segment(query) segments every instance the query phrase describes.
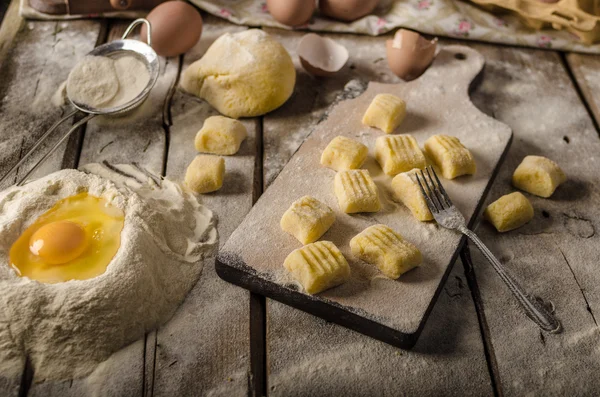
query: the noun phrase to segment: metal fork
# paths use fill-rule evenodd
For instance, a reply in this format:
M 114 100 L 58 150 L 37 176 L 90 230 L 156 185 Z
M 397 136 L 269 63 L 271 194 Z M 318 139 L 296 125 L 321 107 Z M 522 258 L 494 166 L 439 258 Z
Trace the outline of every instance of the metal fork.
M 553 314 L 553 309 L 548 310 L 548 305 L 542 299 L 529 294 L 508 274 L 507 270 L 479 238 L 475 233 L 467 228 L 465 218 L 452 203 L 433 168 L 428 166 L 424 171 L 415 174 L 417 181 L 433 216 L 439 225 L 448 229 L 456 230 L 467 236 L 478 248 L 490 263 L 499 276 L 503 280 L 522 307 L 529 318 L 535 322 L 542 330 L 553 333 L 560 333 L 562 329 L 561 323 Z

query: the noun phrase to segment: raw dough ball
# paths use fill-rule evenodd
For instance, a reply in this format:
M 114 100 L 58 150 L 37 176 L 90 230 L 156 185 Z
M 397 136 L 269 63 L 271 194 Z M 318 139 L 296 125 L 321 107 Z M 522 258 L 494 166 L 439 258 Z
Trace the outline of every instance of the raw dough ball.
M 232 155 L 238 152 L 241 144 L 247 136 L 247 131 L 245 127 L 240 121 L 222 116 L 213 116 L 206 119 L 201 129 L 197 134 L 195 138 L 195 147 L 199 152 L 223 155 Z
M 549 159 L 544 157 L 531 155 L 525 157 L 514 173 L 512 179 L 513 186 L 519 189 L 538 196 L 546 198 L 550 197 L 558 186 L 566 181 L 566 176 L 560 167 L 556 163 Z
M 397 233 L 386 225 L 378 224 L 367 228 L 359 234 L 352 238 L 350 242 L 351 251 L 354 256 L 370 264 L 376 265 L 384 275 L 392 279 L 397 279 L 402 274 L 414 268 L 422 263 L 422 253 L 411 243 L 406 241 Z
M 93 107 L 101 107 L 115 97 L 119 89 L 119 83 L 113 59 L 105 57 L 95 56 L 87 56 L 77 63 L 68 76 L 67 85 L 67 93 L 70 99 L 75 102 Z
M 489 205 L 484 212 L 484 217 L 500 232 L 504 232 L 512 230 L 524 225 L 532 219 L 534 215 L 534 210 L 528 199 L 519 191 L 503 196 Z
M 346 213 L 371 212 L 378 212 L 380 209 L 380 204 L 377 187 L 371 177 L 368 170 L 351 170 L 338 172 L 335 177 L 334 182 L 334 190 L 337 197 L 340 209 Z
M 416 180 L 415 174 L 420 171 L 417 169 L 413 169 L 413 170 L 396 175 L 393 179 L 391 184 L 394 196 L 408 208 L 416 219 L 420 221 L 429 221 L 433 219 L 433 217 L 428 207 L 419 185 Z
M 424 145 L 426 153 L 442 172 L 442 176 L 447 179 L 453 179 L 459 176 L 468 174 L 471 175 L 476 173 L 476 165 L 473 157 L 469 150 L 462 144 L 458 138 L 452 136 L 442 135 L 435 135 L 426 140 Z
M 323 152 L 321 158 L 321 164 L 326 167 L 339 171 L 360 168 L 366 159 L 368 154 L 368 148 L 363 144 L 352 139 L 341 136 L 336 136 L 328 145 Z
M 406 113 L 406 103 L 398 97 L 391 94 L 378 94 L 373 99 L 362 119 L 362 123 L 369 126 L 378 128 L 387 133 L 391 133 L 401 124 L 405 117 Z
M 304 196 L 294 202 L 288 210 L 284 214 L 280 223 L 282 230 L 290 234 L 296 238 L 303 244 L 309 244 L 319 239 L 331 226 L 335 220 L 335 215 L 332 209 L 325 204 L 314 198 L 309 196 Z
M 181 85 L 184 90 L 206 100 L 221 113 L 232 118 L 260 116 L 281 106 L 292 94 L 296 78 L 296 72 L 291 58 L 283 46 L 262 30 L 251 29 L 237 33 L 226 33 L 216 40 L 209 48 L 203 57 L 189 66 L 183 74 Z
M 350 277 L 350 268 L 346 260 L 340 251 L 332 242 L 326 241 L 319 241 L 295 250 L 287 256 L 284 262 L 284 266 L 293 276 L 297 280 L 301 283 L 307 293 L 311 294 L 315 294 L 343 283 Z
M 408 171 L 417 168 L 424 168 L 426 165 L 426 159 L 417 142 L 413 136 L 407 134 L 405 135 L 382 136 L 376 139 L 375 156 L 385 174 L 393 176 L 399 173 Z
M 197 193 L 208 193 L 218 190 L 222 187 L 225 170 L 225 163 L 223 158 L 221 157 L 209 155 L 198 155 L 190 164 L 186 170 L 185 179 L 185 183 L 189 188 Z

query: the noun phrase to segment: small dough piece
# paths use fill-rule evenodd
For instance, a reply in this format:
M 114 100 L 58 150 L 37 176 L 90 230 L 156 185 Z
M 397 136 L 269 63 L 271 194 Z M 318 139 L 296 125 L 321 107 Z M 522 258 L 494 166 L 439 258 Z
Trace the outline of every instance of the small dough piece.
M 222 116 L 211 116 L 205 120 L 203 126 L 198 132 L 195 138 L 195 147 L 200 152 L 221 155 L 232 155 L 238 152 L 241 144 L 247 136 L 247 131 L 245 127 L 240 121 Z
M 553 161 L 547 158 L 540 156 L 535 156 L 531 155 L 525 157 L 521 163 L 516 169 L 513 175 L 512 180 L 513 186 L 519 189 L 538 196 L 546 198 L 550 197 L 558 186 L 566 181 L 566 176 L 560 167 Z
M 414 168 L 413 170 L 396 175 L 393 179 L 391 184 L 394 196 L 408 208 L 416 219 L 420 221 L 429 221 L 433 219 L 433 217 L 428 207 L 422 192 L 419 186 L 415 175 L 419 170 Z
M 370 264 L 376 265 L 384 275 L 392 279 L 397 279 L 401 275 L 422 263 L 422 254 L 413 244 L 404 240 L 402 236 L 387 226 L 382 224 L 378 224 L 367 228 L 350 240 L 351 253 L 356 257 Z
M 348 280 L 350 276 L 350 268 L 346 260 L 340 251 L 332 242 L 326 241 L 319 241 L 295 250 L 288 255 L 284 262 L 284 266 L 293 276 L 296 280 L 300 282 L 308 294 L 316 294 L 325 290 L 341 284 Z
M 378 128 L 387 133 L 391 133 L 401 124 L 405 117 L 406 113 L 406 104 L 403 100 L 396 96 L 391 94 L 379 94 L 375 96 L 363 117 L 362 122 L 365 125 Z
M 282 230 L 290 234 L 296 238 L 303 244 L 307 244 L 317 241 L 331 226 L 335 220 L 335 215 L 332 209 L 325 204 L 310 196 L 304 196 L 294 202 L 281 218 L 280 225 Z
M 375 148 L 375 157 L 385 174 L 392 176 L 402 172 L 406 172 L 416 168 L 424 168 L 426 165 L 426 159 L 415 138 L 410 135 L 406 134 L 404 135 L 382 136 L 377 138 Z
M 368 148 L 363 144 L 352 139 L 341 136 L 337 136 L 330 142 L 323 152 L 321 158 L 321 164 L 326 167 L 339 171 L 354 169 L 360 168 L 366 159 L 368 154 Z
M 462 144 L 458 138 L 452 136 L 442 135 L 435 135 L 426 140 L 424 145 L 426 153 L 441 171 L 444 178 L 449 179 L 453 179 L 462 175 L 471 175 L 476 173 L 476 165 L 473 157 L 469 150 Z
M 284 104 L 293 92 L 296 79 L 295 67 L 289 54 L 281 44 L 263 30 L 249 29 L 238 33 L 225 33 L 214 42 L 200 59 L 189 66 L 182 74 L 181 85 L 182 89 L 207 101 L 223 115 L 234 118 L 258 116 L 269 112 Z
M 78 62 L 69 74 L 66 85 L 68 97 L 76 103 L 83 104 L 92 107 L 100 108 L 115 97 L 120 87 L 114 60 L 110 58 L 99 56 L 85 56 L 82 60 Z
M 512 230 L 522 226 L 531 220 L 534 216 L 534 210 L 528 199 L 521 192 L 514 192 L 503 196 L 489 205 L 484 212 L 484 217 L 500 232 L 504 232 Z
M 197 193 L 208 193 L 218 190 L 222 187 L 225 170 L 225 162 L 222 157 L 210 155 L 197 155 L 187 168 L 185 176 L 185 183 L 189 188 Z
M 346 213 L 371 212 L 376 212 L 380 210 L 380 204 L 377 187 L 370 176 L 369 171 L 360 169 L 361 170 L 355 170 L 341 171 L 336 174 L 334 181 L 334 190 L 337 197 L 340 209 Z

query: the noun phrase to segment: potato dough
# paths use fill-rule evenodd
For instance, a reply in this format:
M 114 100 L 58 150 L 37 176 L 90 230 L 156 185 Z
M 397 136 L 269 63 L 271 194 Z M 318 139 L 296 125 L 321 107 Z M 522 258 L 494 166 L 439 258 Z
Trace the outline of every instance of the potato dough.
M 489 205 L 484 212 L 484 217 L 500 232 L 504 232 L 512 230 L 522 226 L 531 220 L 534 215 L 534 210 L 528 199 L 521 192 L 515 192 L 503 196 Z
M 309 244 L 319 239 L 331 226 L 335 220 L 335 215 L 332 209 L 325 204 L 310 196 L 304 196 L 294 202 L 288 210 L 284 213 L 280 222 L 281 229 L 290 234 L 296 238 L 303 244 Z
M 187 168 L 185 176 L 185 183 L 189 188 L 197 193 L 208 193 L 218 190 L 222 187 L 225 170 L 225 163 L 223 158 L 221 157 L 209 155 L 197 155 Z
M 392 279 L 397 279 L 402 274 L 414 268 L 422 263 L 422 254 L 414 245 L 406 241 L 397 233 L 386 225 L 380 224 L 369 227 L 351 239 L 350 244 L 352 254 L 358 258 L 370 264 L 376 265 L 384 275 Z
M 391 94 L 379 94 L 375 96 L 363 117 L 362 122 L 365 125 L 378 128 L 389 134 L 391 133 L 401 124 L 405 117 L 406 113 L 406 104 L 403 100 L 396 96 Z
M 208 49 L 202 58 L 190 65 L 182 75 L 181 87 L 188 92 L 206 100 L 222 114 L 233 118 L 258 116 L 269 112 L 281 106 L 292 94 L 296 78 L 296 72 L 291 58 L 283 46 L 264 31 L 256 29 L 251 29 L 236 33 L 226 33 L 218 38 Z
M 307 293 L 311 294 L 315 294 L 343 283 L 350 277 L 350 268 L 346 260 L 340 251 L 332 242 L 326 241 L 319 241 L 295 250 L 287 256 L 284 262 L 284 266 L 293 276 L 297 280 L 301 283 Z
M 321 164 L 326 167 L 339 171 L 360 168 L 366 159 L 368 154 L 368 148 L 363 144 L 352 139 L 341 136 L 337 136 L 330 142 L 323 152 L 321 158 Z
M 238 151 L 242 142 L 247 136 L 247 131 L 245 127 L 240 121 L 222 116 L 211 116 L 205 120 L 203 126 L 198 132 L 195 138 L 195 147 L 199 152 L 223 155 L 233 155 Z
M 399 173 L 408 171 L 417 168 L 424 168 L 426 165 L 426 159 L 417 142 L 412 135 L 404 135 L 382 136 L 377 138 L 375 148 L 375 156 L 383 171 L 388 175 L 394 176 Z
M 376 212 L 380 210 L 380 203 L 377 188 L 370 175 L 368 170 L 350 170 L 337 173 L 334 180 L 334 190 L 337 197 L 340 209 L 346 213 L 371 212 Z
M 512 180 L 513 186 L 519 189 L 538 196 L 546 198 L 550 197 L 558 186 L 566 181 L 566 176 L 560 167 L 556 163 L 549 159 L 544 157 L 531 155 L 525 157 L 521 163 L 516 169 L 513 175 Z
M 475 174 L 476 170 L 476 165 L 473 157 L 469 150 L 462 144 L 458 138 L 452 136 L 442 135 L 434 135 L 425 141 L 425 150 L 427 154 L 442 172 L 442 176 L 447 179 L 453 179 L 462 175 Z
M 419 171 L 418 169 L 414 169 L 407 172 L 401 173 L 394 177 L 391 184 L 394 196 L 408 208 L 416 219 L 420 221 L 429 221 L 433 219 L 433 217 L 428 207 L 422 192 L 416 180 L 415 173 Z

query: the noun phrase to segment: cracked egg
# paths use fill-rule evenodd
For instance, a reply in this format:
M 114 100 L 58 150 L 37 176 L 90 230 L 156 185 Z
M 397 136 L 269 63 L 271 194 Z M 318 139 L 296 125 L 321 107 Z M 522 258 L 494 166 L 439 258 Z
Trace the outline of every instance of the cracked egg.
M 60 200 L 22 233 L 10 249 L 10 264 L 19 276 L 46 283 L 55 283 L 73 280 L 83 280 L 92 278 L 104 273 L 108 265 L 119 249 L 121 234 L 124 223 L 124 215 L 122 211 L 105 200 L 85 193 L 81 193 Z

